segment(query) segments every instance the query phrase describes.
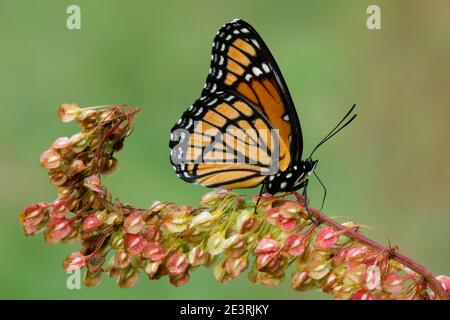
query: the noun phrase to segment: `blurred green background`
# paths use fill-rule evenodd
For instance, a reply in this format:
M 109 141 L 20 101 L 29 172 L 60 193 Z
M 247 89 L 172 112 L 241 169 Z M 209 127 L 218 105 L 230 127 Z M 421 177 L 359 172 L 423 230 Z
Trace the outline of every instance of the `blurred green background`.
M 106 0 L 34 1 L 0 0 L 0 298 L 63 299 L 81 298 L 162 299 L 202 298 L 297 299 L 328 298 L 320 292 L 298 293 L 290 289 L 289 278 L 278 288 L 251 285 L 244 276 L 225 286 L 215 281 L 212 270 L 202 269 L 193 272 L 191 280 L 182 288 L 172 288 L 167 279 L 148 281 L 144 276 L 133 289 L 118 289 L 112 279 L 106 277 L 98 287 L 68 290 L 65 285 L 67 276 L 61 266 L 62 261 L 77 245 L 46 245 L 41 235 L 25 238 L 17 219 L 19 211 L 30 203 L 53 200 L 56 195 L 38 161 L 40 154 L 56 137 L 73 134 L 77 128 L 72 124 L 63 124 L 56 118 L 56 109 L 62 102 L 75 102 L 81 106 L 116 103 L 126 103 L 142 107 L 134 134 L 127 140 L 125 149 L 119 154 L 119 170 L 105 181 L 115 197 L 145 208 L 156 199 L 195 205 L 206 189 L 179 181 L 170 166 L 168 144 L 170 128 L 186 107 L 198 97 L 209 68 L 211 42 L 218 28 L 231 19 L 239 17 L 251 23 L 263 37 L 280 65 L 302 120 L 306 151 L 310 150 L 353 103 L 357 103 L 359 116 L 353 124 L 316 154 L 320 161 L 318 172 L 327 185 L 329 193 L 324 211 L 334 216 L 346 215 L 377 230 L 368 234 L 385 244 L 387 240 L 379 234 L 385 232 L 401 251 L 424 264 L 437 274 L 450 273 L 450 146 L 450 59 L 450 1 L 324 1 L 163 1 L 159 2 Z M 378 4 L 381 8 L 382 30 L 367 30 L 366 25 L 368 4 Z M 66 9 L 71 3 L 81 6 L 81 30 L 68 30 Z M 322 192 L 317 181 L 312 181 L 310 190 L 313 205 L 320 206 Z

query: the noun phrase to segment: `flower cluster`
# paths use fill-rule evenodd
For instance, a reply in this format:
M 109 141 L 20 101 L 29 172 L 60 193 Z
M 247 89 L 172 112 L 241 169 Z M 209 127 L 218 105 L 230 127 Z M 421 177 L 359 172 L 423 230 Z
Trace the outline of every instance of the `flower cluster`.
M 433 287 L 419 274 L 392 258 L 391 250 L 380 250 L 358 241 L 349 231 L 359 233 L 359 227 L 352 222 L 332 224 L 316 217 L 305 206 L 303 199 L 299 195 L 294 201 L 288 193 L 278 197 L 264 195 L 260 198 L 247 199 L 229 190 L 216 190 L 203 195 L 199 207 L 179 206 L 169 202 L 155 202 L 147 209 L 140 209 L 113 199 L 101 182 L 101 176 L 112 172 L 117 165 L 114 153 L 122 148 L 124 139 L 132 131 L 134 116 L 138 110 L 123 106 L 95 107 L 82 109 L 74 104 L 63 104 L 57 113 L 63 122 L 76 121 L 82 130 L 71 137 L 58 138 L 40 158 L 41 166 L 48 169 L 50 181 L 58 189 L 58 198 L 51 203 L 43 202 L 27 206 L 19 216 L 26 235 L 32 235 L 42 230 L 48 243 L 81 241 L 81 251 L 70 254 L 62 263 L 66 272 L 85 268 L 84 282 L 87 287 L 97 285 L 105 273 L 115 278 L 119 287 L 132 287 L 142 274 L 151 279 L 159 279 L 165 275 L 174 286 L 182 286 L 189 280 L 190 272 L 201 266 L 213 266 L 216 279 L 225 284 L 246 271 L 251 282 L 274 286 L 282 282 L 287 274 L 291 273 L 291 285 L 294 290 L 303 291 L 319 288 L 339 299 L 435 299 L 437 295 Z M 450 278 L 440 275 L 437 279 L 447 295 L 450 291 Z

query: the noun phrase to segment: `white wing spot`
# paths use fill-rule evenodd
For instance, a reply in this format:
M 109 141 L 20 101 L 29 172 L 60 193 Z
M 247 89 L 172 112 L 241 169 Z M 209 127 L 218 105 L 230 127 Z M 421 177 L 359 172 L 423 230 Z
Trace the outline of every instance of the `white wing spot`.
M 216 77 L 218 79 L 220 79 L 222 75 L 222 69 L 221 71 L 219 68 L 218 73 Z
M 262 72 L 259 68 L 255 67 L 253 67 L 252 70 L 256 77 L 257 76 L 258 76 L 262 74 Z
M 215 92 L 215 91 L 217 87 L 218 86 L 214 83 L 210 91 L 211 93 Z
M 242 27 L 241 32 L 245 33 L 249 33 L 249 30 L 247 28 L 243 28 Z
M 286 176 L 287 180 L 288 179 L 292 177 L 292 173 L 288 173 Z
M 267 73 L 271 72 L 270 71 L 270 70 L 269 66 L 265 63 L 263 63 L 262 66 L 263 70 Z
M 194 116 L 198 116 L 202 114 L 203 110 L 203 109 L 201 106 L 196 113 L 195 112 Z
M 252 43 L 259 49 L 260 49 L 259 43 L 254 39 L 251 39 Z
M 225 39 L 225 40 L 229 41 L 232 37 L 231 33 L 230 35 L 229 33 Z
M 187 129 L 188 129 L 192 126 L 193 122 L 193 120 L 189 118 L 189 122 L 188 123 L 185 127 Z
M 288 114 L 286 114 L 283 118 L 283 120 L 288 121 L 290 120 L 288 119 L 290 119 Z
M 223 51 L 225 50 L 225 44 L 223 43 L 220 50 Z
M 287 185 L 287 182 L 283 182 L 280 184 L 280 188 L 282 189 L 285 189 Z
M 220 56 L 219 65 L 223 65 L 224 61 L 224 57 L 222 56 Z
M 215 98 L 206 105 L 210 106 L 214 105 L 217 101 L 217 99 Z
M 245 80 L 247 81 L 251 81 L 250 80 L 252 77 L 252 75 L 250 74 L 246 74 L 245 76 Z

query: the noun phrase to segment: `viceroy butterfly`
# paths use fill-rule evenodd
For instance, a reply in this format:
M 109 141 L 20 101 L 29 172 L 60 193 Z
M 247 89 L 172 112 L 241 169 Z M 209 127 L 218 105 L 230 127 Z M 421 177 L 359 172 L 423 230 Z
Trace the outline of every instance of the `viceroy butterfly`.
M 299 119 L 293 102 L 278 65 L 263 40 L 252 26 L 240 19 L 236 19 L 224 25 L 217 33 L 212 46 L 211 67 L 201 95 L 184 113 L 172 129 L 169 146 L 171 150 L 171 162 L 178 176 L 185 181 L 213 188 L 250 188 L 262 184 L 262 189 L 271 194 L 294 191 L 304 188 L 305 193 L 310 175 L 314 173 L 318 160 L 312 160 L 312 156 L 316 149 L 351 122 L 357 115 L 350 116 L 355 106 L 354 105 L 335 128 L 316 146 L 307 159 L 302 160 L 303 138 Z M 267 136 L 260 132 L 271 132 Z

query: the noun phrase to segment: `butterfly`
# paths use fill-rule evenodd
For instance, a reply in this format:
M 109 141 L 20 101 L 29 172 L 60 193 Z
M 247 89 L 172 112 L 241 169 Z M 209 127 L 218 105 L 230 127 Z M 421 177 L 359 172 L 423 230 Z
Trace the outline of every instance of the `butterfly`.
M 296 191 L 307 186 L 309 178 L 316 168 L 318 161 L 311 158 L 315 150 L 354 119 L 356 115 L 347 120 L 355 107 L 354 105 L 341 121 L 316 147 L 306 159 L 302 161 L 303 142 L 302 131 L 299 118 L 285 81 L 275 60 L 261 37 L 251 25 L 241 19 L 235 19 L 221 27 L 213 41 L 210 70 L 200 97 L 185 111 L 172 129 L 169 146 L 171 150 L 170 160 L 177 175 L 185 181 L 213 188 L 249 188 L 262 185 L 261 192 L 271 193 Z

